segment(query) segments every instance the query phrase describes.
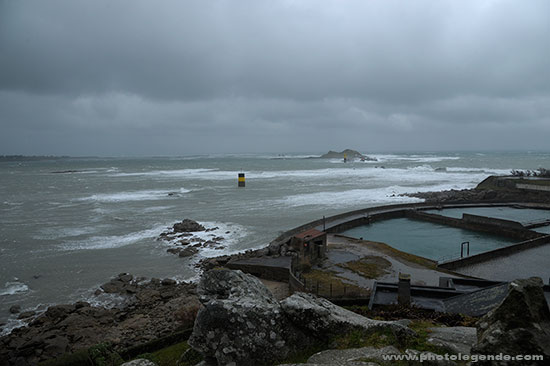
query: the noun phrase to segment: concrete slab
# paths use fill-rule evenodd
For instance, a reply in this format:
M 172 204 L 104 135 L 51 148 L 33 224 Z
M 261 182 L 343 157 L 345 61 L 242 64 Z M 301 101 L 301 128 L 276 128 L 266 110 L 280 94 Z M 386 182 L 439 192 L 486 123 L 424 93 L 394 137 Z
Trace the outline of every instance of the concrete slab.
M 375 279 L 365 278 L 359 274 L 341 266 L 347 262 L 355 261 L 367 256 L 377 256 L 383 258 L 392 264 L 385 269 L 386 273 L 376 278 L 377 281 L 390 282 L 396 282 L 400 273 L 407 273 L 411 275 L 411 284 L 416 285 L 420 285 L 439 286 L 439 277 L 443 276 L 452 277 L 460 277 L 460 275 L 455 275 L 447 271 L 440 271 L 435 269 L 435 264 L 428 260 L 414 262 L 415 257 L 404 253 L 403 256 L 396 255 L 399 251 L 387 249 L 387 245 L 381 243 L 377 243 L 370 245 L 368 241 L 363 241 L 356 239 L 344 237 L 336 234 L 330 234 L 328 237 L 328 258 L 322 265 L 322 269 L 336 272 L 340 278 L 341 277 L 358 286 L 371 289 Z M 407 260 L 407 256 L 411 261 Z
M 496 285 L 476 291 L 443 300 L 443 305 L 446 312 L 466 314 L 472 316 L 482 316 L 499 304 L 507 295 L 509 285 L 507 282 L 502 284 Z
M 545 283 L 548 283 L 550 276 L 550 244 L 540 246 L 511 254 L 505 257 L 500 257 L 480 263 L 466 266 L 455 269 L 455 272 L 470 276 L 500 281 L 512 281 L 518 278 L 528 278 L 534 276 L 541 277 Z
M 471 354 L 471 348 L 477 343 L 477 333 L 476 328 L 472 327 L 434 327 L 429 329 L 430 333 L 426 343 L 446 348 L 458 354 Z

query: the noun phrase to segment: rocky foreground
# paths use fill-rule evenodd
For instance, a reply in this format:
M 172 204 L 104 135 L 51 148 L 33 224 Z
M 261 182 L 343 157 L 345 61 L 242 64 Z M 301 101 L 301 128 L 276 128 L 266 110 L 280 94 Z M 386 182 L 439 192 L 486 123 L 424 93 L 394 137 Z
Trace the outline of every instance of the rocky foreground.
M 276 361 L 285 359 L 290 355 L 321 342 L 327 342 L 330 337 L 356 330 L 387 329 L 400 337 L 415 336 L 414 332 L 405 325 L 396 321 L 381 321 L 369 319 L 337 306 L 324 299 L 303 293 L 297 293 L 279 302 L 257 278 L 239 271 L 224 269 L 214 269 L 203 274 L 197 290 L 203 306 L 197 316 L 189 344 L 203 355 L 206 365 L 239 365 L 246 366 L 272 364 Z
M 145 282 L 134 279 L 132 275 L 123 273 L 102 286 L 97 295 L 106 293 L 122 295 L 126 301 L 122 308 L 109 308 L 93 306 L 86 302 L 77 302 L 73 304 L 51 306 L 45 313 L 29 318 L 27 326 L 13 330 L 11 334 L 0 338 L 0 365 L 34 365 L 41 361 L 50 359 L 66 353 L 89 347 L 102 342 L 111 342 L 118 351 L 160 338 L 191 327 L 200 305 L 195 292 L 195 284 L 179 283 L 171 279 L 155 279 Z
M 192 348 L 181 355 L 183 361 L 193 358 L 198 351 L 203 357 L 202 366 L 233 365 L 237 366 L 281 364 L 291 356 L 309 349 L 326 349 L 312 355 L 305 365 L 358 365 L 383 366 L 391 364 L 385 358 L 389 356 L 414 356 L 434 359 L 430 362 L 409 361 L 409 365 L 458 365 L 453 360 L 437 359 L 438 354 L 487 355 L 510 354 L 544 355 L 544 360 L 524 361 L 479 361 L 475 365 L 548 365 L 550 358 L 550 311 L 544 297 L 541 280 L 537 278 L 515 281 L 510 284 L 509 293 L 502 303 L 478 321 L 476 327 L 441 327 L 429 328 L 427 337 L 411 330 L 411 320 L 381 321 L 368 318 L 342 308 L 311 294 L 297 293 L 279 302 L 256 277 L 224 268 L 217 268 L 204 273 L 197 287 L 187 284 L 178 284 L 169 279 L 141 282 L 126 274 L 121 274 L 102 286 L 102 291 L 127 295 L 131 303 L 123 309 L 109 309 L 91 306 L 83 302 L 52 307 L 31 321 L 28 327 L 17 329 L 10 335 L 0 339 L 0 365 L 29 365 L 102 342 L 109 341 L 119 350 L 174 333 L 193 324 L 193 331 L 188 342 Z M 342 339 L 351 335 L 367 338 L 360 348 L 338 347 Z M 368 335 L 378 334 L 377 344 L 370 345 Z M 132 366 L 152 364 L 144 360 L 132 362 Z M 436 347 L 431 349 L 434 353 L 425 350 L 425 346 Z
M 409 320 L 391 321 L 380 321 L 367 318 L 339 307 L 321 298 L 306 293 L 297 293 L 279 302 L 274 298 L 258 279 L 238 271 L 218 269 L 204 273 L 197 290 L 203 306 L 197 316 L 189 343 L 194 349 L 202 354 L 204 359 L 203 366 L 237 365 L 241 366 L 275 364 L 293 354 L 316 344 L 322 344 L 329 349 L 338 338 L 354 332 L 369 334 L 380 332 L 389 344 L 350 349 L 335 349 L 323 351 L 310 357 L 307 365 L 365 365 L 365 360 L 370 360 L 369 366 L 392 364 L 385 359 L 388 355 L 406 355 L 435 359 L 431 362 L 410 361 L 410 365 L 458 365 L 452 359 L 437 360 L 437 354 L 408 347 L 417 344 L 418 335 L 408 327 Z M 479 321 L 476 328 L 458 327 L 430 328 L 426 344 L 439 347 L 440 352 L 478 357 L 478 365 L 548 365 L 550 358 L 550 311 L 544 297 L 541 280 L 537 278 L 511 282 L 508 295 L 503 302 Z M 501 353 L 511 355 L 535 355 L 544 356 L 544 360 L 526 361 L 484 361 L 476 355 L 497 355 Z

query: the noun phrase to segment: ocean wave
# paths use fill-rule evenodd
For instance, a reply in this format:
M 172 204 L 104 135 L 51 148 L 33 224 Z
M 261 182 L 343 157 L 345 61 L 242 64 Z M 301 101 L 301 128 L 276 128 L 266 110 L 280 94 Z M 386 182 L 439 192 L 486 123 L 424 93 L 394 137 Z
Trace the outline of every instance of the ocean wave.
M 428 178 L 429 179 L 437 176 L 437 180 L 441 180 L 441 170 L 437 171 L 430 165 L 424 162 L 418 165 L 401 168 L 388 168 L 384 169 L 370 165 L 356 164 L 343 164 L 337 167 L 319 169 L 287 170 L 245 171 L 246 178 L 254 180 L 297 179 L 309 179 L 313 180 L 325 177 L 329 179 L 338 178 L 356 178 L 393 179 L 393 177 L 411 179 L 418 181 Z M 236 180 L 238 171 L 227 171 L 211 169 L 199 169 L 191 170 L 183 169 L 185 170 L 163 171 L 154 171 L 141 174 L 164 176 L 175 178 L 182 180 L 207 180 L 211 181 Z M 446 173 L 483 173 L 483 170 L 464 171 L 456 170 L 449 168 Z M 127 197 L 122 197 L 100 196 L 96 195 L 88 198 L 102 199 L 106 200 L 111 199 L 122 199 Z M 501 171 L 493 169 L 488 171 L 488 174 Z M 145 192 L 144 197 L 150 197 Z M 437 175 L 429 176 L 436 173 Z
M 145 176 L 155 176 L 176 177 L 192 176 L 203 173 L 208 172 L 214 172 L 218 169 L 199 168 L 201 169 L 187 169 L 165 170 L 158 170 L 139 172 L 133 172 L 129 173 L 119 172 L 110 176 L 117 177 L 122 177 Z
M 365 205 L 385 203 L 411 203 L 424 201 L 421 199 L 401 195 L 406 193 L 410 193 L 468 188 L 463 185 L 457 184 L 438 184 L 438 185 L 419 187 L 393 186 L 369 189 L 355 189 L 342 191 L 322 192 L 300 194 L 288 196 L 282 199 L 270 201 L 271 204 L 293 207 L 307 206 L 311 205 L 337 207 L 351 207 L 359 205 Z
M 29 291 L 29 287 L 25 284 L 16 280 L 10 282 L 6 282 L 4 288 L 0 290 L 0 296 L 7 296 L 24 293 Z
M 168 227 L 164 224 L 162 225 L 158 225 L 152 228 L 123 235 L 105 236 L 96 236 L 81 240 L 72 241 L 74 240 L 65 241 L 58 246 L 61 250 L 89 250 L 108 249 L 117 248 L 133 244 L 141 240 L 158 237 L 158 235 Z
M 20 206 L 24 204 L 23 202 L 15 202 L 5 201 L 4 200 L 3 205 L 12 206 Z
M 27 324 L 24 320 L 20 320 L 14 317 L 10 317 L 12 318 L 7 319 L 6 324 L 2 327 L 0 327 L 0 337 L 2 337 L 6 335 L 8 335 L 15 329 L 20 328 L 26 325 Z
M 480 172 L 489 174 L 494 175 L 509 175 L 512 169 L 503 169 L 483 168 L 479 168 L 459 167 L 448 167 L 447 170 L 449 172 L 454 172 L 475 173 L 480 173 Z
M 96 194 L 86 197 L 78 199 L 80 201 L 114 202 L 137 201 L 150 200 L 169 199 L 173 195 L 178 196 L 189 192 L 191 191 L 187 189 L 181 188 L 177 190 L 150 190 L 132 191 L 112 193 L 108 193 Z
M 377 154 L 373 155 L 368 155 L 375 158 L 380 162 L 405 161 L 413 162 L 426 163 L 439 162 L 447 160 L 460 160 L 460 157 L 452 156 L 442 156 L 410 155 L 404 155 L 382 154 Z
M 64 238 L 77 237 L 79 236 L 92 234 L 100 231 L 104 227 L 96 226 L 86 226 L 84 227 L 48 227 L 41 229 L 37 235 L 33 235 L 32 238 L 36 240 L 54 240 Z

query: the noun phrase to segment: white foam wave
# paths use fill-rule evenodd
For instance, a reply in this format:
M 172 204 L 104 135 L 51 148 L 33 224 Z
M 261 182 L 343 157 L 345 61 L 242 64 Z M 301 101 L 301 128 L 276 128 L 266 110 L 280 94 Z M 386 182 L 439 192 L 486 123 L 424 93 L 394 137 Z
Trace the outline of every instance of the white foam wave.
M 441 175 L 446 172 L 436 171 L 432 166 L 425 164 L 403 168 L 392 168 L 382 169 L 371 165 L 353 164 L 342 165 L 332 168 L 278 171 L 245 171 L 247 179 L 258 180 L 268 179 L 272 180 L 277 179 L 314 179 L 325 178 L 330 179 L 357 178 L 392 179 L 396 178 L 400 181 L 404 177 L 408 180 L 413 180 L 421 183 L 424 179 L 429 179 L 441 180 Z M 189 179 L 218 181 L 219 180 L 236 180 L 238 171 L 225 171 L 210 169 L 198 169 L 192 170 L 183 169 L 185 170 L 163 171 L 154 171 L 138 174 L 156 175 L 177 178 L 181 180 Z M 481 173 L 485 170 L 464 171 L 448 168 L 447 173 L 479 174 L 474 177 L 479 178 Z M 133 197 L 103 196 L 96 196 L 91 197 L 97 199 L 118 199 L 131 198 Z M 149 197 L 145 191 L 144 194 L 134 198 L 145 199 L 140 197 Z M 500 171 L 493 169 L 489 169 L 487 174 Z M 487 176 L 482 176 L 481 179 L 485 178 Z M 168 193 L 164 191 L 161 193 Z
M 129 297 L 124 295 L 113 293 L 105 293 L 103 292 L 96 296 L 89 288 L 83 296 L 82 295 L 82 300 L 88 302 L 92 306 L 109 308 L 122 307 L 132 301 Z
M 109 249 L 130 245 L 145 239 L 154 238 L 158 237 L 162 231 L 166 229 L 167 225 L 162 225 L 158 225 L 152 228 L 123 235 L 107 236 L 95 236 L 83 240 L 71 241 L 72 240 L 66 241 L 59 246 L 60 249 L 65 250 L 86 250 Z
M 27 325 L 30 320 L 34 319 L 42 314 L 49 307 L 43 304 L 39 304 L 34 307 L 22 309 L 22 311 L 33 311 L 36 313 L 33 317 L 29 318 L 23 320 L 17 319 L 17 314 L 11 316 L 7 319 L 5 324 L 0 330 L 0 337 L 10 334 L 13 330 Z
M 190 192 L 190 190 L 182 188 L 175 191 L 167 190 L 149 190 L 133 191 L 101 194 L 97 194 L 79 199 L 81 201 L 113 202 L 137 201 L 150 200 L 169 199 L 174 194 L 178 195 Z
M 6 282 L 4 288 L 5 289 L 0 290 L 0 296 L 6 296 L 18 294 L 23 293 L 29 291 L 29 287 L 25 284 L 18 281 L 12 281 L 10 282 Z
M 6 335 L 9 335 L 14 329 L 22 327 L 26 325 L 26 323 L 22 320 L 21 320 L 10 318 L 2 328 L 0 328 L 0 337 L 2 337 Z
M 124 173 L 120 173 L 112 174 L 112 176 L 117 177 L 147 176 L 182 177 L 188 176 L 193 177 L 201 174 L 207 172 L 214 172 L 218 170 L 216 169 L 199 168 L 201 169 L 191 169 L 161 170 L 157 170 L 140 172 Z
M 175 206 L 150 206 L 152 207 L 147 207 L 143 209 L 143 212 L 149 212 L 147 213 L 156 212 L 166 211 L 171 209 Z
M 92 234 L 97 232 L 103 227 L 97 226 L 85 226 L 83 227 L 74 227 L 70 228 L 56 227 L 49 227 L 42 229 L 38 235 L 34 235 L 32 239 L 41 240 L 52 240 L 64 238 L 75 237 Z
M 4 201 L 3 204 L 9 206 L 19 206 L 23 205 L 23 202 L 14 202 Z
M 450 167 L 446 168 L 448 172 L 457 172 L 476 173 L 481 172 L 493 175 L 509 175 L 512 169 L 504 169 L 482 168 L 478 168 L 458 167 Z
M 357 189 L 333 192 L 321 192 L 301 194 L 289 196 L 282 199 L 272 201 L 271 204 L 293 207 L 308 206 L 312 205 L 336 207 L 364 206 L 372 204 L 387 203 L 410 203 L 423 201 L 422 199 L 400 195 L 407 193 L 447 190 L 454 189 L 463 189 L 464 186 L 457 184 L 439 184 L 439 185 L 420 187 L 393 186 L 369 189 Z
M 436 156 L 428 155 L 430 156 L 424 155 L 404 155 L 382 154 L 378 154 L 374 155 L 368 155 L 375 158 L 380 162 L 405 161 L 425 163 L 439 162 L 447 160 L 459 160 L 461 157 L 451 156 Z
M 314 205 L 337 207 L 344 207 L 356 205 L 356 204 L 365 205 L 376 202 L 392 202 L 396 203 L 407 202 L 416 202 L 421 200 L 415 198 L 398 196 L 405 191 L 400 187 L 395 186 L 375 189 L 357 189 L 335 192 L 321 192 L 293 195 L 272 202 L 276 204 L 292 207 L 296 207 Z

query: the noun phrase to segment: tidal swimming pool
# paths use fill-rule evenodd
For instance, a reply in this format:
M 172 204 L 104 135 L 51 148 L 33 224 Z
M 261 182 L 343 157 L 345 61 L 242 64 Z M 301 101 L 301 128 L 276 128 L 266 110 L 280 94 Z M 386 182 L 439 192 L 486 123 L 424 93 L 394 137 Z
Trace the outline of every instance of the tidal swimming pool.
M 550 210 L 521 208 L 507 207 L 472 207 L 468 208 L 451 208 L 439 210 L 428 210 L 424 212 L 461 219 L 463 213 L 497 218 L 516 221 L 525 224 L 550 219 Z
M 509 245 L 518 241 L 509 238 L 496 236 L 422 221 L 411 220 L 406 218 L 398 218 L 382 221 L 378 221 L 368 225 L 356 227 L 340 233 L 347 236 L 385 243 L 399 250 L 438 261 L 460 258 L 461 242 L 470 242 L 470 255 L 488 251 Z

